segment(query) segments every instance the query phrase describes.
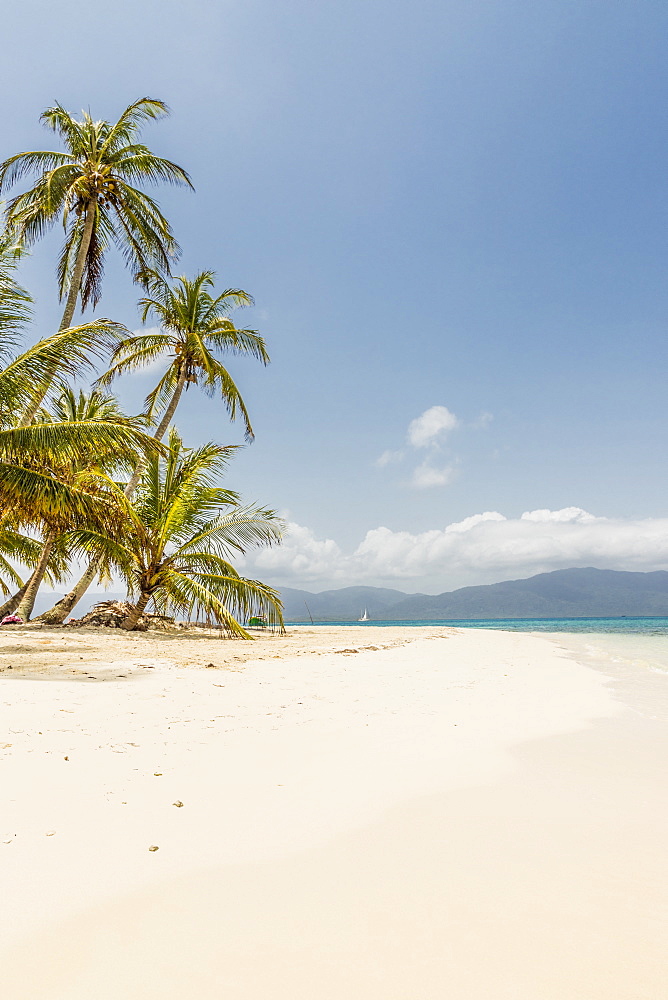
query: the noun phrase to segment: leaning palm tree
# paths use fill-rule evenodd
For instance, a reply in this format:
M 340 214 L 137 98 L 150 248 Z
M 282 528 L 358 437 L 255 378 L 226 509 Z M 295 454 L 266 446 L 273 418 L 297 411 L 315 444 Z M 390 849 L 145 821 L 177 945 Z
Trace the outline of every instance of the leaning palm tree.
M 22 597 L 26 589 L 15 565 L 33 566 L 39 561 L 42 545 L 40 541 L 19 530 L 20 520 L 15 518 L 12 523 L 6 518 L 0 526 L 0 593 L 6 597 L 10 594 L 10 586 L 22 588 L 19 596 Z M 53 555 L 47 568 L 46 577 L 52 585 L 62 580 L 66 573 L 68 563 L 62 556 L 62 551 L 57 550 Z M 0 617 L 7 613 L 0 608 Z
M 30 426 L 45 399 L 55 391 L 63 392 L 70 381 L 89 373 L 95 364 L 127 331 L 125 327 L 107 320 L 98 320 L 80 327 L 72 327 L 45 338 L 15 357 L 11 357 L 26 305 L 24 294 L 18 295 L 18 309 L 12 303 L 13 291 L 10 272 L 9 283 L 0 288 L 0 315 L 4 305 L 6 317 L 14 316 L 13 324 L 9 319 L 6 327 L 0 326 L 0 357 L 8 362 L 0 372 L 0 530 L 21 524 L 38 529 L 44 518 L 71 507 L 73 517 L 85 518 L 98 508 L 86 491 L 73 490 L 57 478 L 53 470 L 61 460 L 65 449 L 65 462 L 70 462 L 77 451 L 77 431 L 72 438 L 71 428 L 44 428 L 41 420 L 35 428 Z M 27 583 L 0 610 L 4 615 L 14 609 L 24 595 Z M 28 559 L 27 565 L 39 563 L 38 559 Z M 33 551 L 23 546 L 24 554 Z
M 228 315 L 233 308 L 253 303 L 251 296 L 242 290 L 228 289 L 216 296 L 212 292 L 215 275 L 210 271 L 200 273 L 193 280 L 180 276 L 171 284 L 156 271 L 143 271 L 139 279 L 148 292 L 139 302 L 142 322 L 153 316 L 160 324 L 161 330 L 131 336 L 119 343 L 112 357 L 112 367 L 96 382 L 100 386 L 109 386 L 117 377 L 163 358 L 167 360 L 167 370 L 146 399 L 147 415 L 153 420 L 160 414 L 154 438 L 161 441 L 171 423 L 184 390 L 195 383 L 208 395 L 219 394 L 232 419 L 241 413 L 247 439 L 252 439 L 253 433 L 246 407 L 233 378 L 217 356 L 227 353 L 250 355 L 267 365 L 269 358 L 263 338 L 256 331 L 237 328 Z M 47 624 L 62 623 L 86 592 L 98 570 L 93 559 L 87 569 L 69 593 L 40 618 Z M 142 474 L 143 466 L 139 464 L 126 487 L 126 495 L 131 496 Z
M 153 452 L 160 446 L 131 420 L 119 417 L 99 406 L 96 413 L 68 420 L 63 413 L 41 414 L 28 426 L 0 427 L 0 509 L 5 512 L 1 527 L 9 529 L 18 524 L 40 532 L 44 540 L 30 580 L 0 610 L 4 615 L 16 609 L 26 618 L 30 616 L 37 592 L 61 535 L 74 526 L 92 524 L 113 532 L 119 511 L 126 502 L 122 492 L 109 476 L 108 469 L 119 466 L 128 469 L 135 466 L 140 455 Z M 0 400 L 5 374 L 0 374 Z
M 66 300 L 60 328 L 70 327 L 79 296 L 82 309 L 100 299 L 105 256 L 111 242 L 119 248 L 133 273 L 150 266 L 168 272 L 170 260 L 176 259 L 179 249 L 169 224 L 154 200 L 135 185 L 164 182 L 193 187 L 188 174 L 179 165 L 157 156 L 138 140 L 142 125 L 170 113 L 162 101 L 143 97 L 126 108 L 117 122 L 95 121 L 85 112 L 79 121 L 58 104 L 42 113 L 41 121 L 61 137 L 66 151 L 30 151 L 17 154 L 0 163 L 0 192 L 30 173 L 39 175 L 33 187 L 9 201 L 6 223 L 17 239 L 29 246 L 38 240 L 60 217 L 65 231 L 65 240 L 57 268 L 60 298 Z
M 217 485 L 216 481 L 234 449 L 211 444 L 192 450 L 186 449 L 176 431 L 171 429 L 167 458 L 152 457 L 145 467 L 133 502 L 114 536 L 85 528 L 72 532 L 73 540 L 81 549 L 115 567 L 125 581 L 136 603 L 122 627 L 133 631 L 151 599 L 160 613 L 173 612 L 214 620 L 228 635 L 248 639 L 252 638 L 238 620 L 262 614 L 271 625 L 283 629 L 282 608 L 278 592 L 258 581 L 242 578 L 228 560 L 236 554 L 243 554 L 252 546 L 279 543 L 283 524 L 271 509 L 240 505 L 238 495 Z
M 128 417 L 123 414 L 115 397 L 95 390 L 88 394 L 68 388 L 47 408 L 40 409 L 35 422 L 65 426 L 69 424 L 77 427 L 79 437 L 76 457 L 67 461 L 66 467 L 57 470 L 59 480 L 98 491 L 101 483 L 105 492 L 109 488 L 105 478 L 116 471 L 134 467 L 141 453 L 135 444 L 119 441 L 113 433 L 109 441 L 101 442 L 97 434 L 88 437 L 85 431 L 98 424 L 117 429 L 141 429 L 145 424 L 145 417 Z M 46 571 L 51 554 L 64 537 L 62 518 L 46 519 L 48 529 L 44 542 L 44 547 L 28 585 L 15 612 L 25 619 L 30 618 L 38 590 Z

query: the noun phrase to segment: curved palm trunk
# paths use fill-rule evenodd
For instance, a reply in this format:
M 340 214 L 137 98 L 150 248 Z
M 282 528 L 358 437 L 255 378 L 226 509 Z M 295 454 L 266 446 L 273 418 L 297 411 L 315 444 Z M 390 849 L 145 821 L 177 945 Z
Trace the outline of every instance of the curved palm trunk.
M 86 259 L 92 236 L 96 212 L 96 201 L 92 200 L 87 207 L 85 226 L 75 264 L 64 310 L 59 329 L 61 331 L 70 327 L 75 313 L 77 298 L 80 291 Z M 22 416 L 19 426 L 26 426 L 31 423 L 44 400 L 46 394 L 46 390 L 30 403 L 29 407 Z
M 53 607 L 38 618 L 40 622 L 47 624 L 62 624 L 76 605 L 85 594 L 95 578 L 98 568 L 98 561 L 93 559 L 80 579 L 72 590 Z M 184 371 L 180 375 L 171 400 L 165 411 L 154 436 L 155 440 L 160 441 L 164 436 L 173 418 L 185 386 L 186 376 Z M 141 461 L 136 468 L 124 491 L 126 497 L 130 498 L 134 492 L 146 465 Z
M 31 616 L 37 594 L 47 568 L 48 562 L 57 538 L 57 531 L 50 530 L 45 538 L 39 561 L 29 580 L 25 591 L 16 609 L 16 614 L 22 617 L 24 621 L 29 621 Z
M 15 612 L 28 588 L 30 581 L 30 577 L 17 593 L 10 597 L 0 608 L 0 619 Z
M 122 623 L 120 627 L 126 630 L 134 630 L 150 599 L 151 595 L 150 592 L 142 591 L 139 599 L 132 611 Z
M 85 593 L 96 577 L 98 570 L 98 564 L 97 560 L 91 560 L 86 570 L 74 588 L 68 593 L 50 609 L 35 619 L 45 624 L 62 624 Z

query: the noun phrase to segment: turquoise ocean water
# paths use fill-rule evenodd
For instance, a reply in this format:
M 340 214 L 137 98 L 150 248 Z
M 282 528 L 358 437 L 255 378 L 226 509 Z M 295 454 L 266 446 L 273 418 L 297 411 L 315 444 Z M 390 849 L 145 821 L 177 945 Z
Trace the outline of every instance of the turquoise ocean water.
M 441 625 L 465 628 L 484 628 L 526 632 L 595 633 L 615 635 L 668 636 L 668 617 L 612 617 L 610 618 L 549 618 L 545 619 L 523 618 L 480 620 L 434 620 L 406 621 L 384 620 L 363 622 L 355 621 L 315 621 L 314 626 L 399 626 L 404 627 L 437 626 Z M 311 622 L 302 620 L 287 623 L 294 625 L 311 625 Z

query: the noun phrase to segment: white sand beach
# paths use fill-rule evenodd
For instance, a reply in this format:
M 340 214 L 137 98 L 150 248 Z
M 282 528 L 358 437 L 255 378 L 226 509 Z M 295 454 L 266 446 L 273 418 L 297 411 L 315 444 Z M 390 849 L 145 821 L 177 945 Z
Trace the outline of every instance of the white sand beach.
M 0 862 L 2 877 L 0 948 L 4 1000 L 220 1000 L 302 1000 L 664 1000 L 667 974 L 668 808 L 666 797 L 668 674 L 636 670 L 564 637 L 441 627 L 302 627 L 252 643 L 186 635 L 24 627 L 0 632 Z

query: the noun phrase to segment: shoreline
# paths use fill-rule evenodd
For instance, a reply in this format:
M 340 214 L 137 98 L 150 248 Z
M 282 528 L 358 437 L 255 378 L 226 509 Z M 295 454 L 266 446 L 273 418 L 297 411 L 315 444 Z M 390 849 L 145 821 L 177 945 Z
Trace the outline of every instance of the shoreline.
M 654 746 L 656 720 L 642 719 L 613 695 L 606 677 L 572 659 L 557 639 L 474 629 L 414 628 L 369 639 L 369 625 L 352 644 L 351 633 L 306 635 L 253 643 L 255 656 L 226 639 L 225 665 L 206 669 L 212 640 L 176 638 L 189 669 L 169 664 L 174 641 L 130 642 L 135 661 L 121 660 L 128 636 L 97 642 L 81 634 L 80 643 L 95 646 L 95 659 L 41 630 L 28 642 L 52 647 L 41 659 L 64 659 L 59 680 L 46 684 L 34 678 L 51 676 L 36 665 L 3 687 L 2 707 L 17 725 L 18 701 L 35 728 L 0 754 L 17 779 L 12 786 L 19 835 L 0 845 L 8 890 L 2 956 L 12 999 L 117 997 L 120 981 L 104 984 L 101 970 L 111 963 L 128 979 L 120 993 L 130 999 L 185 996 L 185 975 L 201 1000 L 220 996 L 222 968 L 229 969 L 240 997 L 260 998 L 270 986 L 246 959 L 255 942 L 275 978 L 272 996 L 343 996 L 344 980 L 315 985 L 310 953 L 325 955 L 328 974 L 341 962 L 354 964 L 357 984 L 347 981 L 348 996 L 413 998 L 405 977 L 445 974 L 437 946 L 415 969 L 408 942 L 396 956 L 396 929 L 420 951 L 428 926 L 442 926 L 441 950 L 456 933 L 443 896 L 427 888 L 429 871 L 459 894 L 459 907 L 474 899 L 480 933 L 489 933 L 488 900 L 475 872 L 486 870 L 488 886 L 507 891 L 503 868 L 532 869 L 549 888 L 558 843 L 548 866 L 529 847 L 531 822 L 549 830 L 559 818 L 541 790 L 541 760 L 552 746 L 551 781 L 561 788 L 563 839 L 572 827 L 589 823 L 579 771 L 605 749 L 595 787 L 610 786 L 610 808 L 625 816 L 638 782 L 618 773 L 620 745 L 638 747 L 623 736 L 631 724 Z M 465 999 L 489 996 L 473 979 L 469 961 L 452 958 L 447 974 Z M 334 900 L 340 922 L 331 925 L 329 902 L 311 916 L 313 936 L 304 929 L 304 910 L 317 890 Z M 368 914 L 366 958 L 344 929 L 360 907 Z M 168 944 L 182 953 L 167 983 L 155 967 Z M 299 926 L 308 948 L 289 942 L 263 914 L 279 914 L 284 928 Z M 519 856 L 506 837 L 494 866 L 494 841 L 505 829 L 525 845 Z M 201 940 L 212 942 L 203 913 L 223 937 L 204 962 Z M 659 998 L 659 993 L 606 992 L 605 999 Z M 387 894 L 413 916 L 388 918 Z M 389 972 L 381 987 L 368 977 L 384 960 Z M 534 899 L 529 890 L 513 903 L 523 913 Z M 2 634 L 0 657 L 19 659 Z M 383 842 L 386 862 L 379 871 L 374 845 Z M 415 885 L 422 885 L 424 920 L 420 919 Z M 572 991 L 563 995 L 590 1000 L 599 993 Z M 376 872 L 362 902 L 358 896 L 370 873 Z M 281 956 L 292 953 L 296 963 L 292 974 Z M 406 852 L 412 838 L 430 848 Z M 85 654 L 85 670 L 67 663 Z M 34 969 L 27 960 L 35 951 L 43 957 Z M 149 665 L 148 644 L 162 654 Z M 528 803 L 521 791 L 526 781 L 533 789 Z M 583 758 L 572 754 L 575 746 L 589 747 Z M 580 866 L 592 865 L 589 845 Z M 327 873 L 338 870 L 340 891 Z

